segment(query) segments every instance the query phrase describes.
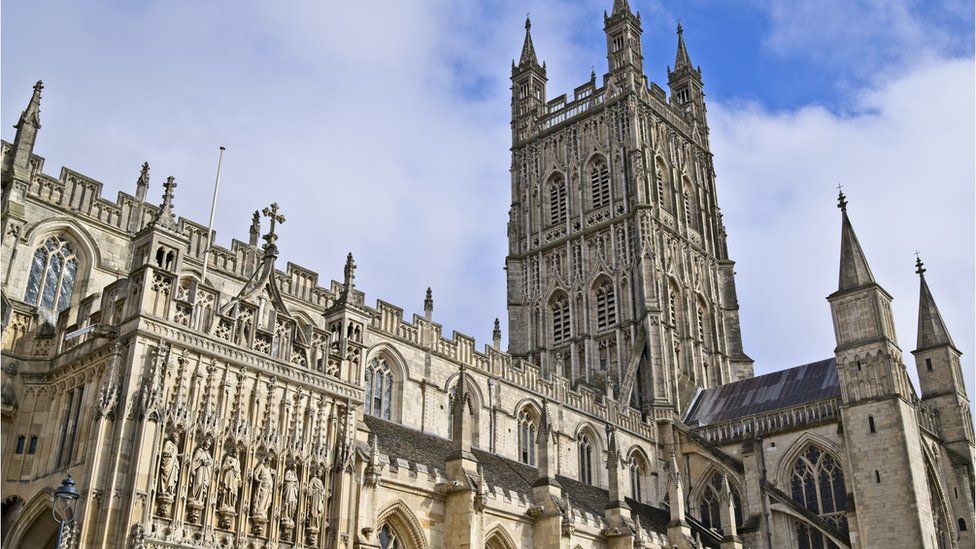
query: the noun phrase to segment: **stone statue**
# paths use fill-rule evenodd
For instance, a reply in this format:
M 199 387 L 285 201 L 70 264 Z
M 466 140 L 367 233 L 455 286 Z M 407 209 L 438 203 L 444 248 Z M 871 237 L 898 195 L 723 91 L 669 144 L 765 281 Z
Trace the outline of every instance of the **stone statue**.
M 317 476 L 312 476 L 309 482 L 307 490 L 308 498 L 308 512 L 312 525 L 316 524 L 324 509 L 325 495 L 326 489 L 321 479 Z
M 268 460 L 266 457 L 265 460 L 258 464 L 254 471 L 255 486 L 252 504 L 252 517 L 262 518 L 266 518 L 268 513 L 271 502 L 274 485 L 274 472 L 268 464 Z
M 164 442 L 162 447 L 160 465 L 160 488 L 161 494 L 172 497 L 176 491 L 176 486 L 179 475 L 180 465 L 179 450 L 175 443 L 172 439 L 167 438 Z
M 284 472 L 283 483 L 283 495 L 282 499 L 283 515 L 289 519 L 293 517 L 297 508 L 298 494 L 299 493 L 298 478 L 293 468 L 289 468 Z
M 214 461 L 210 454 L 210 442 L 206 441 L 203 445 L 198 447 L 193 454 L 191 461 L 192 486 L 191 493 L 191 500 L 199 502 L 203 501 L 210 485 L 213 472 Z
M 220 505 L 222 509 L 234 509 L 236 506 L 239 492 L 241 485 L 241 473 L 240 462 L 234 453 L 228 453 L 224 459 L 220 471 L 222 494 Z

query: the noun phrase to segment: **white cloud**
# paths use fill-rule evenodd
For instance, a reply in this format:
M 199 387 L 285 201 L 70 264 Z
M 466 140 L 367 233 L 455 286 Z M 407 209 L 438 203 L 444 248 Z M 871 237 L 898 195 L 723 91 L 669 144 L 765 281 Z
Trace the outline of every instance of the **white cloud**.
M 837 288 L 840 218 L 836 205 L 836 184 L 843 184 L 850 203 L 849 212 L 876 279 L 895 297 L 896 324 L 904 352 L 914 349 L 917 324 L 918 281 L 913 268 L 913 250 L 920 250 L 929 270 L 928 279 L 955 342 L 964 352 L 974 352 L 974 149 L 974 71 L 972 59 L 941 59 L 877 88 L 858 94 L 853 112 L 837 114 L 817 106 L 784 113 L 768 112 L 756 105 L 715 104 L 710 112 L 720 197 L 730 234 L 731 253 L 736 261 L 746 350 L 757 359 L 757 370 L 765 372 L 832 356 L 834 342 L 828 306 L 824 298 Z M 914 371 L 910 355 L 905 359 Z

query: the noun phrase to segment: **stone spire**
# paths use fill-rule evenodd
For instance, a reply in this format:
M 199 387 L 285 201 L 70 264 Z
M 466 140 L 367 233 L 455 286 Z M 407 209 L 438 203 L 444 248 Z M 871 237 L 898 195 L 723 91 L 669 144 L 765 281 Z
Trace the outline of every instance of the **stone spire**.
M 920 289 L 919 308 L 917 350 L 946 345 L 955 347 L 931 293 L 924 275 L 926 270 L 921 259 L 917 257 L 916 264 L 916 272 L 920 278 Z
M 42 81 L 40 79 L 34 84 L 32 96 L 27 107 L 23 112 L 18 122 L 15 126 L 20 132 L 27 125 L 31 126 L 38 130 L 41 126 L 39 116 L 39 111 L 41 95 L 44 86 Z
M 838 291 L 844 291 L 875 283 L 874 278 L 853 228 L 847 212 L 847 203 L 845 194 L 840 190 L 838 198 L 838 206 L 842 212 L 842 225 L 839 282 Z
M 177 185 L 173 176 L 169 176 L 163 186 L 164 188 L 163 201 L 150 224 L 154 226 L 159 226 L 172 229 L 176 227 L 176 223 L 175 216 L 173 212 L 173 208 L 174 190 Z
M 683 38 L 683 25 L 679 22 L 677 26 L 677 31 L 678 41 L 674 72 L 678 72 L 682 69 L 691 69 L 693 66 Z
M 150 180 L 149 174 L 150 168 L 148 161 L 147 161 L 142 164 L 140 174 L 137 180 L 136 191 L 136 199 L 141 202 L 145 200 Z
M 430 321 L 432 317 L 433 306 L 433 302 L 432 291 L 431 287 L 427 287 L 426 292 L 424 303 L 425 318 Z
M 352 253 L 348 252 L 346 262 L 344 268 L 344 281 L 343 286 L 347 292 L 355 287 L 354 282 L 356 265 Z
M 16 130 L 15 138 L 10 153 L 12 159 L 5 177 L 10 176 L 26 182 L 30 177 L 30 157 L 33 152 L 37 134 L 41 126 L 39 117 L 41 93 L 43 86 L 42 81 L 38 80 L 33 89 L 33 93 L 29 102 L 15 126 Z
M 531 22 L 528 16 L 526 17 L 525 26 L 525 37 L 519 62 L 519 66 L 532 65 L 538 65 L 538 61 L 532 40 L 530 31 L 531 27 Z
M 614 0 L 612 11 L 612 16 L 621 15 L 631 15 L 632 11 L 630 6 L 628 0 Z
M 256 248 L 259 237 L 260 229 L 260 212 L 257 210 L 255 210 L 252 215 L 252 222 L 250 226 L 249 233 L 249 245 Z
M 452 440 L 454 450 L 471 459 L 470 453 L 473 441 L 473 424 L 470 411 L 471 403 L 471 398 L 468 388 L 465 367 L 462 363 L 459 368 L 459 372 L 455 390 L 450 400 L 452 424 L 451 428 Z
M 492 335 L 493 347 L 496 351 L 500 351 L 501 339 L 501 335 L 500 322 L 497 316 L 494 321 Z

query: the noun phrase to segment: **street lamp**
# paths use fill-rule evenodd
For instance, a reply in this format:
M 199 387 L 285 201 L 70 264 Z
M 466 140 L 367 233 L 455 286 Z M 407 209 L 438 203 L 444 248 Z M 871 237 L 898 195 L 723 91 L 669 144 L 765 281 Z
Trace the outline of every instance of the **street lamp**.
M 53 492 L 53 504 L 52 513 L 54 518 L 59 524 L 59 528 L 56 548 L 60 549 L 65 524 L 74 522 L 75 503 L 79 496 L 79 494 L 75 487 L 75 482 L 69 474 L 57 489 Z

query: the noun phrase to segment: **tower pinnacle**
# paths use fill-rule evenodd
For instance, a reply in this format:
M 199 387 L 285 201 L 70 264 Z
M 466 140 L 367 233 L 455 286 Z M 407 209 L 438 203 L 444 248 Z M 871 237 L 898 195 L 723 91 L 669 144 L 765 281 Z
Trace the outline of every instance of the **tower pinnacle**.
M 538 65 L 538 62 L 531 36 L 531 20 L 527 15 L 525 23 L 525 37 L 519 63 L 519 66 L 524 66 L 527 64 Z
M 945 345 L 954 346 L 953 342 L 932 295 L 924 275 L 926 270 L 921 259 L 916 257 L 916 272 L 920 278 L 920 290 L 919 307 L 917 349 L 925 349 Z
M 683 27 L 679 20 L 677 27 L 678 43 L 675 64 L 674 73 L 686 68 L 691 69 L 693 66 L 683 38 Z
M 876 283 L 853 228 L 847 212 L 847 202 L 844 194 L 840 191 L 838 199 L 838 206 L 842 212 L 842 226 L 839 283 L 838 290 L 842 291 L 857 288 L 869 284 Z

